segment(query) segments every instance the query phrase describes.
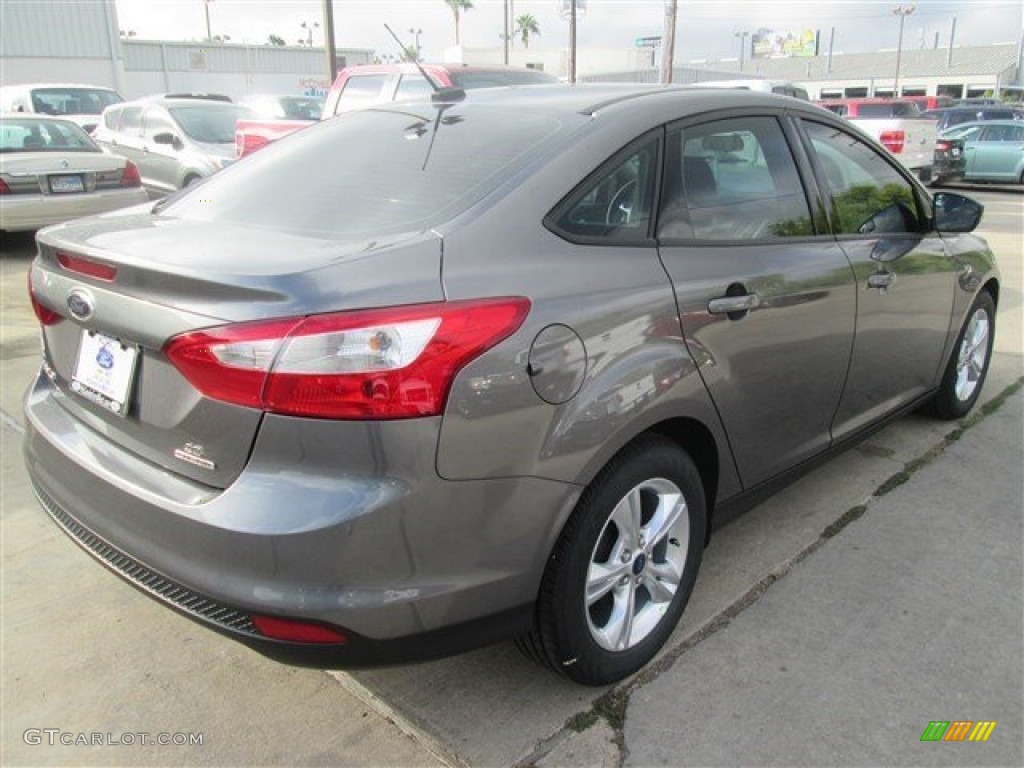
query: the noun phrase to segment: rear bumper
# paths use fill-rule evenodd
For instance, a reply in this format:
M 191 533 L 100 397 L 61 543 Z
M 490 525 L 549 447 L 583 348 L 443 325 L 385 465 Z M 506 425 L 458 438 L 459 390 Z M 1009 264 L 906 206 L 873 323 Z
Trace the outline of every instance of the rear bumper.
M 439 478 L 434 467 L 439 419 L 364 424 L 267 417 L 246 468 L 228 490 L 220 491 L 174 476 L 116 446 L 68 414 L 50 380 L 41 375 L 27 393 L 24 456 L 38 497 L 55 521 L 95 558 L 138 587 L 190 617 L 285 662 L 327 666 L 354 666 L 440 656 L 513 635 L 528 627 L 547 556 L 580 490 L 577 486 L 529 477 L 452 483 Z M 249 620 L 253 613 L 326 624 L 340 629 L 349 639 L 345 646 L 286 643 L 264 638 Z
M 147 202 L 148 196 L 142 187 L 104 190 L 85 194 L 52 195 L 34 194 L 5 195 L 0 198 L 0 231 L 31 231 L 49 225 Z

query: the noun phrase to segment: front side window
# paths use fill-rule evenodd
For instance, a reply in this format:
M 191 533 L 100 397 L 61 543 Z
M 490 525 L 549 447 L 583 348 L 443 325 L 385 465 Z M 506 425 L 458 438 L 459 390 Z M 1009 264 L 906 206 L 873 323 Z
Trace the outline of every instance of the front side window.
M 669 134 L 666 155 L 665 182 L 659 226 L 659 238 L 722 241 L 750 240 L 762 241 L 813 234 L 810 210 L 788 143 L 777 119 L 770 117 L 751 117 L 718 121 L 686 128 Z
M 878 151 L 861 140 L 833 126 L 804 121 L 804 125 L 810 140 L 825 186 L 833 204 L 837 234 L 868 235 L 903 233 L 916 233 L 922 231 L 922 222 L 912 185 L 889 164 Z
M 147 111 L 145 115 L 145 136 L 148 140 L 152 140 L 157 134 L 164 133 L 168 133 L 177 134 L 177 129 L 168 117 L 159 110 L 154 108 Z
M 231 104 L 197 104 L 193 105 L 172 107 L 168 111 L 183 133 L 194 141 L 215 144 L 233 144 L 236 123 L 238 119 L 254 117 L 254 113 L 247 108 Z
M 627 152 L 625 157 L 616 158 L 585 182 L 581 188 L 571 196 L 563 211 L 555 215 L 554 227 L 570 237 L 597 238 L 618 241 L 625 239 L 647 239 L 651 217 L 657 158 L 657 139 L 650 139 L 638 149 Z
M 1024 126 L 993 125 L 986 127 L 980 138 L 980 141 L 989 142 L 1019 142 L 1024 141 Z

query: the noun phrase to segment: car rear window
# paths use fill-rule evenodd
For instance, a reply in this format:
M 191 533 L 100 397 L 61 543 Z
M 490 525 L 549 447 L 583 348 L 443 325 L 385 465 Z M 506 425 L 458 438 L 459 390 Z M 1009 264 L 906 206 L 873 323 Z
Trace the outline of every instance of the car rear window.
M 47 151 L 62 152 L 74 151 L 81 152 L 101 152 L 99 148 L 80 127 L 68 121 L 39 119 L 21 119 L 14 117 L 5 117 L 0 128 L 0 152 L 6 153 Z
M 453 85 L 467 90 L 471 89 L 523 85 L 550 83 L 558 82 L 557 78 L 549 74 L 539 71 L 522 70 L 470 71 L 456 71 L 451 71 L 449 75 Z
M 437 107 L 426 105 L 356 111 L 316 125 L 267 147 L 245 161 L 210 178 L 200 189 L 168 204 L 161 212 L 173 217 L 222 222 L 325 238 L 345 238 L 424 230 L 438 225 L 467 209 L 531 162 L 540 158 L 559 135 L 572 129 L 556 117 L 500 107 Z
M 917 117 L 921 116 L 921 111 L 917 105 L 911 102 L 888 102 L 890 103 L 868 104 L 863 104 L 859 105 L 857 113 L 859 117 Z
M 55 115 L 73 115 L 86 114 L 99 115 L 106 107 L 124 101 L 116 92 L 104 89 L 69 87 L 34 88 L 31 93 L 34 113 Z

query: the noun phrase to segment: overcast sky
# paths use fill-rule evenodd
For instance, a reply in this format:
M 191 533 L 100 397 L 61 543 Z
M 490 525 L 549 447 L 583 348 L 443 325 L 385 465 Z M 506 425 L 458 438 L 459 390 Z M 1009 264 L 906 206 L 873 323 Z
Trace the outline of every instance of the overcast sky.
M 679 0 L 676 62 L 738 57 L 739 42 L 734 33 L 765 28 L 780 30 L 821 29 L 823 51 L 831 29 L 835 27 L 835 51 L 851 53 L 896 48 L 899 24 L 893 10 L 899 3 L 875 0 L 755 1 L 741 2 Z M 370 48 L 382 54 L 400 50 L 383 29 L 386 22 L 411 43 L 410 29 L 422 29 L 420 41 L 426 60 L 441 60 L 444 49 L 454 44 L 454 24 L 445 0 L 333 0 L 337 47 Z M 904 47 L 932 47 L 937 33 L 940 46 L 948 45 L 951 27 L 956 18 L 956 45 L 982 45 L 1020 41 L 1024 21 L 1022 0 L 916 0 L 914 12 L 905 18 Z M 274 33 L 293 45 L 307 34 L 300 24 L 323 21 L 320 0 L 212 0 L 209 5 L 212 35 L 229 35 L 232 42 L 264 43 Z M 630 47 L 636 38 L 663 34 L 664 0 L 586 0 L 587 9 L 578 26 L 578 45 L 598 47 Z M 147 39 L 204 39 L 206 30 L 203 0 L 116 0 L 121 28 Z M 462 43 L 466 48 L 500 47 L 505 0 L 473 0 L 474 8 L 462 14 Z M 537 19 L 542 34 L 530 46 L 559 47 L 567 45 L 567 24 L 559 15 L 560 0 L 513 0 L 514 15 L 529 13 Z M 314 29 L 314 45 L 323 45 L 322 29 Z

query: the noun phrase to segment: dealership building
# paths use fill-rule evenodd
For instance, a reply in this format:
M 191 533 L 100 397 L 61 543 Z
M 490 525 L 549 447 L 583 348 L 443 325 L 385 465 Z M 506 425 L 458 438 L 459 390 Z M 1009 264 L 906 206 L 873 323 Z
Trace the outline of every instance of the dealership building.
M 130 98 L 152 93 L 189 91 L 223 93 L 237 99 L 255 93 L 319 93 L 328 88 L 327 61 L 323 48 L 227 43 L 137 40 L 121 36 L 114 1 L 70 2 L 63 0 L 36 0 L 30 3 L 3 2 L 0 29 L 0 81 L 5 85 L 33 82 L 75 82 L 109 86 Z M 790 81 L 804 85 L 811 97 L 869 96 L 924 95 L 974 96 L 999 94 L 1019 101 L 1024 84 L 1021 43 L 983 46 L 919 49 L 857 54 L 808 55 L 806 47 L 789 56 L 753 55 L 749 61 L 729 60 L 695 62 L 673 69 L 673 83 L 690 83 L 716 79 L 761 78 Z M 577 71 L 583 81 L 658 82 L 660 49 L 634 46 L 613 49 L 581 48 L 577 53 Z M 517 48 L 508 52 L 510 64 L 535 67 L 564 78 L 568 69 L 568 52 L 562 48 Z M 465 49 L 460 53 L 466 64 L 503 64 L 505 48 Z M 338 67 L 370 63 L 377 59 L 372 49 L 339 49 L 334 57 Z

